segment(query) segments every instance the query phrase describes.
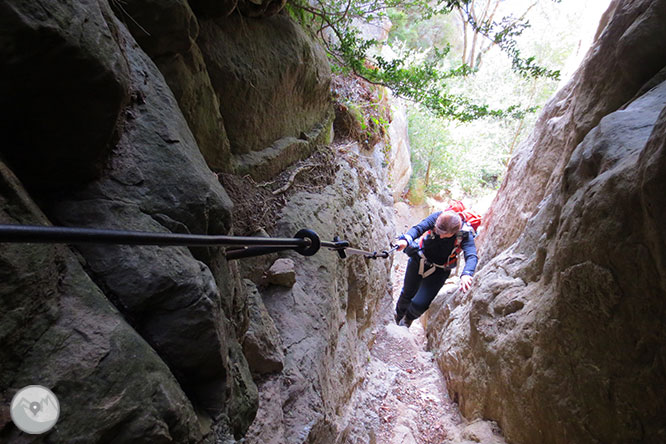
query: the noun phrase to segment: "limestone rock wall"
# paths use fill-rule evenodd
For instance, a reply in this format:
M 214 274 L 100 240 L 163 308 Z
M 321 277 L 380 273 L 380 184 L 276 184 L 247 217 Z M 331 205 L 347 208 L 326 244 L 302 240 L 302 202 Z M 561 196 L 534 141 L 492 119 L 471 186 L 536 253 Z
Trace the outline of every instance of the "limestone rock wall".
M 335 251 L 323 251 L 314 256 L 305 257 L 292 253 L 284 254 L 293 260 L 296 277 L 294 286 L 270 285 L 260 288 L 261 300 L 279 332 L 279 340 L 284 351 L 283 370 L 266 375 L 259 381 L 260 401 L 256 419 L 246 436 L 247 443 L 344 443 L 341 437 L 348 426 L 341 414 L 357 385 L 366 375 L 368 348 L 374 337 L 373 327 L 380 305 L 390 303 L 390 260 L 383 259 L 373 260 L 354 255 L 342 260 Z M 330 241 L 336 234 L 342 234 L 353 246 L 370 251 L 381 251 L 387 248 L 394 233 L 392 199 L 387 191 L 385 172 L 380 166 L 383 156 L 380 149 L 369 161 L 365 151 L 355 145 L 354 150 L 340 154 L 338 161 L 339 168 L 334 182 L 317 193 L 299 192 L 291 198 L 278 222 L 278 236 L 289 236 L 305 226 L 311 229 Z M 369 190 L 385 190 L 373 193 Z
M 448 381 L 449 392 L 467 418 L 482 417 L 498 421 L 508 441 L 520 443 L 662 443 L 666 437 L 663 388 L 666 383 L 665 370 L 666 268 L 663 230 L 658 229 L 666 220 L 666 203 L 663 192 L 666 181 L 666 70 L 666 1 L 621 1 L 612 3 L 607 23 L 576 75 L 543 110 L 536 129 L 512 161 L 509 173 L 493 205 L 482 240 L 483 260 L 471 292 L 443 294 L 433 304 L 428 325 L 429 342 Z
M 0 359 L 2 366 L 0 381 L 4 410 L 11 400 L 9 390 L 35 384 L 47 386 L 57 393 L 62 410 L 57 429 L 49 435 L 52 442 L 108 442 L 113 439 L 131 441 L 139 437 L 147 442 L 201 442 L 203 435 L 191 403 L 169 369 L 155 351 L 125 320 L 84 270 L 74 253 L 64 246 L 9 244 L 0 248 L 0 286 L 1 298 Z M 4 163 L 0 163 L 1 224 L 47 225 L 48 221 L 23 189 L 21 184 Z M 27 436 L 11 426 L 9 415 L 3 412 L 0 425 L 0 441 L 14 442 Z
M 158 1 L 152 0 L 135 0 L 124 2 L 112 2 L 116 15 L 127 27 L 141 47 L 157 65 L 174 95 L 203 155 L 211 169 L 218 171 L 228 171 L 232 170 L 230 147 L 224 120 L 221 114 L 219 99 L 214 90 L 200 49 L 196 42 L 200 29 L 199 21 L 190 6 L 198 6 L 201 2 L 189 2 L 185 0 Z
M 266 180 L 294 162 L 310 155 L 317 145 L 327 143 L 331 138 L 332 111 L 329 95 L 331 73 L 325 54 L 286 14 L 275 15 L 284 5 L 283 1 L 239 2 L 237 10 L 235 3 L 176 0 L 161 2 L 150 0 L 133 0 L 116 6 L 116 11 L 144 50 L 157 64 L 172 90 L 209 166 L 215 171 L 233 171 L 243 174 L 250 173 L 256 180 Z
M 304 31 L 283 15 L 262 20 L 248 19 L 235 15 L 227 18 L 203 22 L 199 39 L 215 89 L 224 106 L 223 111 L 229 130 L 232 152 L 241 154 L 264 149 L 287 134 L 298 139 L 301 132 L 314 126 L 331 107 L 328 97 L 330 73 L 322 48 L 312 46 Z M 286 113 L 287 108 L 305 112 L 300 113 Z M 249 113 L 240 113 L 240 109 L 248 109 Z
M 0 81 L 0 120 L 5 136 L 1 152 L 25 182 L 36 188 L 49 188 L 80 183 L 96 176 L 110 151 L 123 108 L 130 100 L 129 68 L 121 50 L 122 43 L 115 37 L 119 31 L 119 26 L 105 2 L 68 2 L 46 5 L 42 2 L 4 1 L 0 3 L 0 27 L 2 35 Z

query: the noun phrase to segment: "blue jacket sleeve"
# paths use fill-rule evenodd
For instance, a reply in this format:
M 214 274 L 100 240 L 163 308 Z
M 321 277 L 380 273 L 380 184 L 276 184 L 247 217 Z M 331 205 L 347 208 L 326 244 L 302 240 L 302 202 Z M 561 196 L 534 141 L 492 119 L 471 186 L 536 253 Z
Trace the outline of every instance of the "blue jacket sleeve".
M 461 275 L 466 275 L 473 276 L 477 265 L 478 260 L 476 248 L 473 236 L 469 231 L 465 237 L 464 235 L 461 245 L 463 252 L 465 260 L 465 266 Z
M 436 221 L 438 217 L 441 213 L 442 212 L 436 212 L 430 215 L 424 219 L 416 225 L 409 229 L 401 238 L 405 239 L 409 242 L 411 242 L 419 237 L 428 230 L 432 229 L 435 225 Z

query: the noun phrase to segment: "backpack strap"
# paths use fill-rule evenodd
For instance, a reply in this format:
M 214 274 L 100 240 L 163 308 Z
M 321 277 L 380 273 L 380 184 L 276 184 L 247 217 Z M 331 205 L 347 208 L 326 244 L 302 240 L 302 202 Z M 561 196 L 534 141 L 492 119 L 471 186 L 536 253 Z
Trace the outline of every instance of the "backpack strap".
M 420 237 L 419 242 L 419 250 L 421 250 L 423 248 L 424 240 L 428 238 L 431 238 L 435 236 L 432 230 L 428 230 Z
M 456 264 L 458 255 L 462 250 L 461 243 L 462 245 L 463 232 L 461 229 L 456 235 L 456 239 L 454 243 L 454 246 L 450 255 L 446 263 L 441 267 L 452 268 Z
M 427 261 L 422 249 L 423 243 L 423 238 L 427 235 L 432 235 L 431 230 L 428 230 L 420 240 L 418 253 L 420 257 L 419 274 L 424 278 L 432 274 L 437 268 L 446 269 L 452 269 L 456 264 L 458 255 L 462 250 L 461 245 L 463 237 L 463 232 L 462 230 L 457 233 L 452 252 L 444 264 L 438 264 Z

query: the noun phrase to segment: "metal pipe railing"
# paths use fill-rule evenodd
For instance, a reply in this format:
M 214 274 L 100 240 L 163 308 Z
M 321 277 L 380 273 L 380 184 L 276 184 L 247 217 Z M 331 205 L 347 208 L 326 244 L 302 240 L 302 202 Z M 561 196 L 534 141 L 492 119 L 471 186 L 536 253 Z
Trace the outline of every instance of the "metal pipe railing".
M 349 242 L 341 240 L 336 236 L 333 242 L 320 241 L 319 236 L 314 231 L 306 229 L 299 230 L 293 238 L 251 237 L 243 236 L 209 235 L 147 232 L 88 228 L 62 227 L 0 224 L 0 243 L 47 243 L 92 244 L 148 245 L 163 246 L 220 246 L 241 247 L 225 250 L 225 256 L 230 260 L 256 256 L 292 249 L 305 256 L 314 255 L 321 247 L 336 250 L 341 258 L 345 258 L 347 253 L 362 255 L 371 259 L 386 258 L 398 247 L 380 253 L 351 248 Z

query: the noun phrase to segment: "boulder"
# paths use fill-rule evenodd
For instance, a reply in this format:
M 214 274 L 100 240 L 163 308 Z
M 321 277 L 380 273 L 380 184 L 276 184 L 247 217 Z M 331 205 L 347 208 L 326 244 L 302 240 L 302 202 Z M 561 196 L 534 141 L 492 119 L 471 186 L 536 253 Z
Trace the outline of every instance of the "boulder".
M 280 258 L 275 261 L 266 273 L 266 284 L 278 285 L 289 288 L 293 287 L 296 280 L 295 266 L 293 260 L 286 258 Z

